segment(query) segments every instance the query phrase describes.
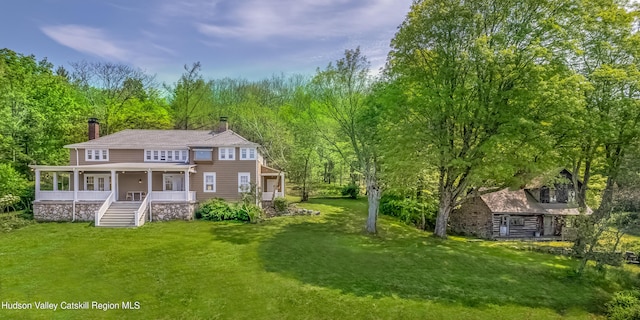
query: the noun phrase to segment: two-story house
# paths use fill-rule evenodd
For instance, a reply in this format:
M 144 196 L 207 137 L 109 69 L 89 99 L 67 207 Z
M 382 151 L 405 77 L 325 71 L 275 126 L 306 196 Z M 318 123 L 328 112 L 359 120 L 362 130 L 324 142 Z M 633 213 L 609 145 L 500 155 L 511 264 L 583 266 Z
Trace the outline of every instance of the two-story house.
M 574 237 L 567 216 L 575 216 L 581 213 L 576 202 L 574 188 L 571 175 L 567 170 L 560 170 L 554 180 L 546 182 L 542 179 L 536 179 L 523 188 L 515 190 L 506 188 L 499 191 L 484 194 L 470 198 L 453 211 L 450 217 L 450 226 L 453 232 L 488 239 L 507 239 L 511 238 L 526 239 L 568 239 Z M 591 214 L 591 209 L 587 208 L 586 214 Z
M 222 198 L 229 201 L 239 201 L 244 193 L 255 192 L 259 201 L 270 201 L 277 196 L 284 196 L 284 173 L 266 166 L 258 144 L 251 142 L 228 129 L 227 119 L 223 116 L 217 129 L 212 131 L 182 130 L 125 130 L 99 138 L 99 122 L 92 118 L 88 123 L 89 141 L 65 146 L 70 151 L 70 162 L 68 166 L 31 166 L 35 173 L 35 200 L 33 204 L 34 218 L 41 221 L 95 221 L 95 226 L 139 226 L 146 221 L 180 219 L 192 219 L 198 203 L 211 198 Z

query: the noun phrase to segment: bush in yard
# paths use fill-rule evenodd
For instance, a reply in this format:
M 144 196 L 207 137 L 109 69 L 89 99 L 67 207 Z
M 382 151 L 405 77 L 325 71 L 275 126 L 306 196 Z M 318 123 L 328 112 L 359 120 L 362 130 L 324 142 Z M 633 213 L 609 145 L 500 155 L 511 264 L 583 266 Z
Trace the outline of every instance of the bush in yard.
M 25 226 L 35 223 L 33 220 L 23 218 L 21 213 L 9 213 L 7 214 L 0 214 L 0 233 L 7 232 L 24 227 Z
M 352 183 L 343 187 L 342 191 L 341 192 L 342 196 L 347 196 L 352 199 L 357 199 L 357 197 L 360 191 L 360 189 L 358 185 Z
M 261 215 L 261 209 L 255 205 L 242 203 L 238 204 L 231 204 L 222 199 L 216 198 L 207 201 L 200 205 L 200 206 L 196 212 L 196 218 L 204 220 L 219 221 L 230 220 L 255 222 Z
M 640 320 L 640 291 L 636 290 L 630 290 L 615 293 L 613 299 L 606 304 L 607 313 L 609 319 L 618 320 Z
M 288 208 L 288 201 L 283 197 L 278 197 L 274 199 L 273 203 L 274 209 L 275 209 L 277 213 L 281 214 L 286 212 Z
M 253 223 L 257 222 L 260 217 L 261 219 L 262 213 L 262 209 L 255 205 L 251 204 L 236 204 L 234 209 L 236 210 L 238 217 L 240 221 L 248 221 Z
M 205 201 L 202 203 L 196 212 L 196 218 L 207 220 L 217 221 L 228 220 L 235 220 L 235 216 L 234 211 L 228 202 L 222 199 L 216 198 Z

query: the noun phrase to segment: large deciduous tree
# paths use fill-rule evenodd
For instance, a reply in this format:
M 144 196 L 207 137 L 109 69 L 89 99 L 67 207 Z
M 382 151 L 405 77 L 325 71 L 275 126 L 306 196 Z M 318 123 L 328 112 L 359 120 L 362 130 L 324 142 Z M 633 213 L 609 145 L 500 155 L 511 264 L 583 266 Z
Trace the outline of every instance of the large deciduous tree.
M 52 64 L 45 60 L 38 61 L 34 56 L 26 56 L 7 49 L 0 49 L 0 161 L 9 162 L 23 174 L 29 173 L 28 164 L 61 164 L 68 161 L 68 153 L 61 147 L 67 143 L 77 142 L 78 136 L 86 126 L 85 120 L 81 120 L 86 112 L 82 99 L 74 88 L 68 83 L 66 78 L 54 74 Z
M 580 17 L 580 28 L 582 32 L 574 39 L 577 48 L 573 66 L 575 70 L 586 78 L 591 88 L 585 92 L 584 98 L 586 103 L 581 118 L 583 125 L 576 128 L 579 137 L 571 155 L 575 177 L 581 176 L 583 180 L 582 188 L 577 192 L 580 205 L 586 209 L 587 197 L 587 190 L 590 186 L 590 178 L 594 173 L 603 176 L 606 180 L 600 201 L 592 216 L 582 217 L 580 232 L 574 246 L 575 251 L 584 257 L 579 270 L 583 270 L 600 236 L 608 226 L 605 222 L 610 220 L 615 205 L 616 187 L 623 178 L 621 172 L 625 158 L 637 146 L 640 133 L 640 71 L 637 67 L 640 59 L 640 35 L 637 31 L 638 11 L 632 10 L 630 1 L 606 0 L 584 0 Z
M 127 128 L 126 123 L 127 119 L 123 118 L 123 114 L 135 115 L 131 107 L 137 103 L 131 100 L 143 101 L 147 100 L 149 92 L 154 90 L 155 82 L 155 77 L 146 73 L 142 70 L 128 65 L 109 62 L 96 62 L 78 61 L 70 64 L 73 68 L 72 79 L 78 88 L 82 92 L 93 108 L 92 116 L 99 118 L 101 122 L 101 134 L 106 135 Z M 136 110 L 147 112 L 159 110 L 154 108 L 150 110 Z M 150 122 L 151 128 L 155 128 L 155 124 Z M 151 119 L 157 115 L 151 112 Z M 142 129 L 148 126 L 136 127 Z M 161 117 L 163 112 L 159 109 Z
M 316 120 L 317 130 L 343 157 L 346 163 L 353 163 L 353 169 L 362 174 L 365 180 L 368 202 L 368 218 L 366 224 L 366 232 L 371 233 L 376 233 L 378 211 L 382 188 L 380 181 L 379 162 L 376 134 L 379 119 L 377 111 L 373 104 L 368 101 L 372 86 L 372 80 L 369 74 L 369 63 L 365 56 L 361 54 L 360 48 L 353 50 L 346 50 L 343 58 L 331 63 L 323 70 L 319 70 L 312 82 L 311 86 L 318 113 Z
M 175 128 L 184 130 L 195 129 L 211 129 L 213 98 L 211 87 L 211 81 L 205 81 L 200 73 L 201 67 L 200 62 L 195 62 L 191 66 L 185 65 L 184 67 L 185 71 L 173 87 L 168 87 L 170 95 L 170 102 L 175 123 Z
M 555 142 L 549 132 L 556 110 L 570 110 L 581 103 L 578 95 L 580 79 L 569 72 L 563 61 L 564 30 L 570 30 L 571 14 L 577 5 L 573 1 L 539 0 L 462 0 L 423 0 L 414 2 L 411 10 L 392 41 L 386 72 L 397 93 L 395 117 L 404 124 L 398 127 L 398 153 L 416 163 L 415 170 L 431 168 L 438 173 L 439 207 L 434 235 L 445 238 L 449 215 L 456 206 L 467 197 L 476 194 L 483 187 L 499 187 L 519 184 L 517 180 L 527 178 L 549 166 L 550 148 Z

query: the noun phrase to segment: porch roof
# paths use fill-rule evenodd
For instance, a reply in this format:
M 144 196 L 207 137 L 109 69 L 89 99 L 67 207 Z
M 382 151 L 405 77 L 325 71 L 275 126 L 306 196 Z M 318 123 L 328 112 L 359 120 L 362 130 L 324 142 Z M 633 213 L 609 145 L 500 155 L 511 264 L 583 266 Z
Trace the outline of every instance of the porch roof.
M 30 165 L 30 168 L 45 171 L 72 171 L 76 170 L 87 171 L 108 171 L 112 170 L 121 171 L 145 171 L 149 170 L 154 171 L 180 171 L 189 170 L 191 171 L 195 169 L 196 165 L 176 163 L 108 163 L 106 164 L 80 165 L 70 166 L 58 166 L 36 165 Z
M 283 172 L 279 170 L 263 165 L 261 165 L 261 176 L 278 176 L 282 174 Z

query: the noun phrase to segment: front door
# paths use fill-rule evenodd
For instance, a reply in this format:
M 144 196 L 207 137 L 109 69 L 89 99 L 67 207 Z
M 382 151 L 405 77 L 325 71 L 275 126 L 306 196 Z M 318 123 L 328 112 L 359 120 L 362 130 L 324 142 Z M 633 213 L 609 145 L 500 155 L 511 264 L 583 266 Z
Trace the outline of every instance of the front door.
M 551 236 L 554 234 L 553 217 L 549 216 L 544 216 L 544 232 L 543 234 L 547 236 Z
M 509 216 L 501 216 L 500 232 L 500 236 L 509 236 L 509 225 L 510 221 Z
M 264 192 L 273 192 L 277 189 L 276 188 L 277 179 L 267 179 L 266 184 L 266 191 Z

